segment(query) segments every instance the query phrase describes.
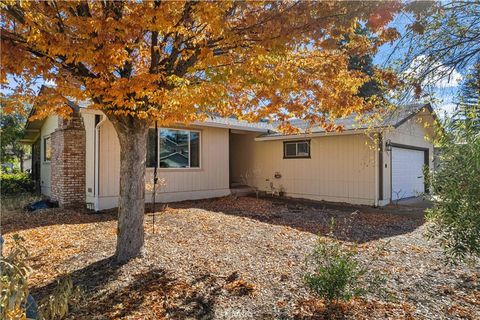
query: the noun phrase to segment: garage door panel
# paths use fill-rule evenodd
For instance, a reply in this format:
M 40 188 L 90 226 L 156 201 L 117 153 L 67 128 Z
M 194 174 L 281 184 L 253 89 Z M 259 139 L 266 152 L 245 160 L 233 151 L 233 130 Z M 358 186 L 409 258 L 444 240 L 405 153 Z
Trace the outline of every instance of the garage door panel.
M 417 196 L 425 191 L 424 186 L 423 168 L 424 166 L 424 151 L 394 147 L 392 150 L 392 200 L 394 200 Z

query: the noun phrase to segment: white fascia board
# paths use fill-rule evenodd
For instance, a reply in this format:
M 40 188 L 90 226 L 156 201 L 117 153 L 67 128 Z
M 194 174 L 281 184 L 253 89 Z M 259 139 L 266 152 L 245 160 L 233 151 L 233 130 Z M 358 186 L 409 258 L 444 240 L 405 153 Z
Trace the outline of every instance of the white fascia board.
M 82 115 L 82 113 L 87 114 L 93 114 L 100 115 L 104 115 L 104 112 L 100 110 L 96 109 L 86 108 L 79 108 L 79 111 Z
M 340 132 L 322 132 L 306 134 L 306 133 L 302 134 L 284 135 L 269 136 L 257 137 L 256 136 L 255 141 L 261 141 L 284 140 L 293 140 L 313 138 L 316 137 L 333 136 L 352 135 L 363 134 L 367 131 L 364 129 L 360 129 L 356 130 L 347 130 Z
M 209 127 L 220 128 L 236 130 L 243 131 L 258 132 L 262 133 L 266 133 L 270 130 L 263 128 L 258 128 L 239 125 L 218 123 L 205 121 L 206 122 L 197 121 L 192 123 L 197 126 Z

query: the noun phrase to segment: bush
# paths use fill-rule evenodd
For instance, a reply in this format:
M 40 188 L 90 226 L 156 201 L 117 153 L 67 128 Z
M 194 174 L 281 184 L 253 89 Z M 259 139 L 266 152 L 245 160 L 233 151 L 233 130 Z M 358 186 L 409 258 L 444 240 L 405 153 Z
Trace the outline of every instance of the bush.
M 73 283 L 69 275 L 59 279 L 53 293 L 43 299 L 38 307 L 30 294 L 29 296 L 28 279 L 31 270 L 27 262 L 29 256 L 27 250 L 23 244 L 24 239 L 14 234 L 13 239 L 14 243 L 8 255 L 4 256 L 0 254 L 0 319 L 21 320 L 27 319 L 50 320 L 57 320 L 64 319 L 68 314 L 72 306 L 76 307 L 82 298 L 83 292 L 77 287 Z
M 356 244 L 349 244 L 338 239 L 334 234 L 345 234 L 346 230 L 334 233 L 335 221 L 336 220 L 332 219 L 329 232 L 328 237 L 319 236 L 313 252 L 306 257 L 306 272 L 303 277 L 304 282 L 311 291 L 318 296 L 324 299 L 329 306 L 335 306 L 340 300 L 347 302 L 352 298 L 359 297 L 369 294 L 383 298 L 392 299 L 391 294 L 386 290 L 385 285 L 386 279 L 383 274 L 376 269 L 371 267 L 371 263 L 380 256 L 380 252 L 384 251 L 387 244 L 383 246 L 377 247 L 377 254 L 371 256 L 369 266 L 365 266 L 359 258 Z
M 307 257 L 307 264 L 313 271 L 304 275 L 304 282 L 314 293 L 329 302 L 347 301 L 354 297 L 363 295 L 366 291 L 363 287 L 362 280 L 367 272 L 355 258 L 356 253 L 353 249 L 341 244 L 341 242 L 335 239 L 327 239 L 319 237 L 317 244 L 312 254 Z
M 57 285 L 52 294 L 46 297 L 40 302 L 39 313 L 39 319 L 44 320 L 49 320 L 64 319 L 69 313 L 72 306 L 77 307 L 83 297 L 83 292 L 80 288 L 75 286 L 70 276 L 66 275 L 59 280 L 57 280 Z
M 22 172 L 14 173 L 6 173 L 0 171 L 0 175 L 1 191 L 2 195 L 14 195 L 24 193 L 29 193 L 34 191 L 34 184 L 30 174 Z
M 427 211 L 427 218 L 432 222 L 427 235 L 436 240 L 443 248 L 449 261 L 463 260 L 469 257 L 480 256 L 480 124 L 480 119 L 476 113 L 466 113 L 459 119 L 447 120 L 437 142 L 441 148 L 440 165 L 436 172 L 429 174 L 429 180 L 432 190 L 433 207 Z
M 13 236 L 14 244 L 8 255 L 0 257 L 0 319 L 10 319 L 14 320 L 19 319 L 25 319 L 27 298 L 29 294 L 28 281 L 27 281 L 30 270 L 26 262 L 28 258 L 28 254 L 26 249 L 23 245 L 23 239 L 17 236 Z

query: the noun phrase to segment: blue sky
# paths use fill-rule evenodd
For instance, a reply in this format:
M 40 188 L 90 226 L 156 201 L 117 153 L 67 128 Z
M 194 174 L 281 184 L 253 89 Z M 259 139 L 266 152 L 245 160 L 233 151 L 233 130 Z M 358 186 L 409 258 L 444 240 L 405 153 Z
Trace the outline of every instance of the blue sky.
M 460 86 L 464 76 L 459 71 L 454 71 L 452 79 L 443 78 L 438 81 L 433 89 L 434 107 L 442 117 L 446 111 L 447 116 L 452 113 L 452 112 L 455 107 L 455 101 L 459 93 Z M 397 47 L 398 41 L 393 42 L 395 43 L 383 45 L 375 56 L 373 61 L 377 66 L 386 67 L 392 64 L 396 60 L 403 58 L 407 48 Z M 406 30 L 406 26 L 412 22 L 414 18 L 402 12 L 390 25 L 398 30 L 400 34 L 404 34 Z

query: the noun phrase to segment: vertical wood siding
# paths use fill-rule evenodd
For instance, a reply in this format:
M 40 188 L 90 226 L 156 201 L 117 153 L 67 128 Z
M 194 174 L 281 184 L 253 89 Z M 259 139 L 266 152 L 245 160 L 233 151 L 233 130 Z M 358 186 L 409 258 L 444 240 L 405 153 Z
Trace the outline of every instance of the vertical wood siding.
M 201 161 L 201 168 L 183 169 L 158 169 L 158 177 L 165 180 L 166 186 L 157 191 L 156 202 L 167 202 L 223 196 L 230 194 L 229 183 L 229 133 L 228 129 L 212 128 L 194 128 L 201 131 L 200 143 Z M 100 205 L 102 209 L 116 206 L 119 189 L 120 149 L 118 138 L 111 122 L 107 121 L 100 128 L 100 168 L 99 172 L 100 180 Z M 152 197 L 151 186 L 153 179 L 153 168 L 147 168 L 146 177 L 146 202 L 150 202 Z
M 50 196 L 51 192 L 51 166 L 50 162 L 44 162 L 44 138 L 50 136 L 55 130 L 58 126 L 58 116 L 53 115 L 46 118 L 44 123 L 41 129 L 40 140 L 41 140 L 40 147 L 40 164 L 41 162 L 40 175 L 41 180 L 40 182 L 41 188 L 41 192 L 43 195 Z
M 253 141 L 255 135 L 232 135 L 232 176 L 234 180 L 244 180 L 241 176 L 247 177 L 247 183 L 262 190 L 270 190 L 270 182 L 273 182 L 275 188 L 284 187 L 287 196 L 317 200 L 345 202 L 363 204 L 374 204 L 375 196 L 375 152 L 371 145 L 370 140 L 364 135 L 349 135 L 311 138 L 311 159 L 283 159 L 283 141 Z M 279 179 L 274 178 L 275 172 L 279 172 L 283 176 Z
M 94 180 L 95 148 L 95 113 L 82 113 L 83 120 L 86 133 L 86 163 L 86 174 L 85 176 L 86 182 L 85 188 L 86 186 L 86 202 L 93 202 L 94 192 Z

